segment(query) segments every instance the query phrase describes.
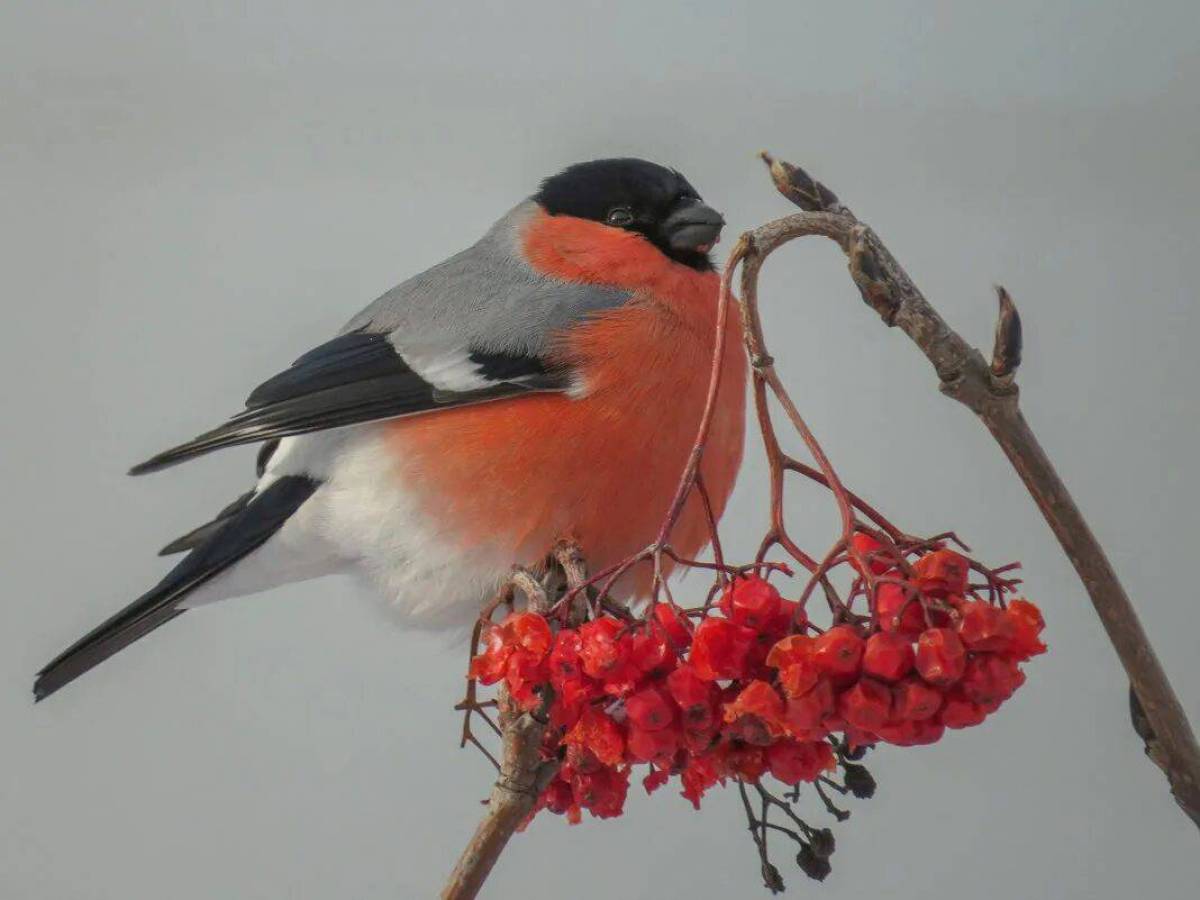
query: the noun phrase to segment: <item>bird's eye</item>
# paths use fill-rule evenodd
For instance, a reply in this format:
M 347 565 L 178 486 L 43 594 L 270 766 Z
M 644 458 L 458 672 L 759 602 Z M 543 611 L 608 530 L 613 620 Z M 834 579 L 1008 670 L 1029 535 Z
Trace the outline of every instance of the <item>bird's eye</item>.
M 624 227 L 630 224 L 634 221 L 634 217 L 630 209 L 626 207 L 617 207 L 612 209 L 607 213 L 606 222 L 610 225 L 618 227 Z

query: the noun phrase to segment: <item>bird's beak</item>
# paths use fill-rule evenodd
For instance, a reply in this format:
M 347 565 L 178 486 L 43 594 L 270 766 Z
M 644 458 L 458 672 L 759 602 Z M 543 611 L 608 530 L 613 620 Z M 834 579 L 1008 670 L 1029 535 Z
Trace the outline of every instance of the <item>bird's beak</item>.
M 699 252 L 708 252 L 717 242 L 725 222 L 721 214 L 698 200 L 678 207 L 664 220 L 662 227 L 668 244 L 675 250 L 691 250 Z

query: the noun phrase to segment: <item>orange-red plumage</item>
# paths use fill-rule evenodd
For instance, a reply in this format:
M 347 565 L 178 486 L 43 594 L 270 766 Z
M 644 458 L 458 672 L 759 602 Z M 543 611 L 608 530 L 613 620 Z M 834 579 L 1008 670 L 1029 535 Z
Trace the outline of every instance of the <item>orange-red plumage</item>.
M 708 385 L 719 287 L 719 276 L 673 262 L 640 236 L 576 218 L 538 213 L 523 232 L 524 255 L 538 271 L 563 279 L 620 287 L 635 294 L 631 301 L 558 335 L 555 356 L 583 374 L 584 395 L 578 399 L 556 394 L 534 395 L 393 421 L 386 426 L 398 474 L 463 551 L 498 544 L 513 547 L 515 561 L 535 565 L 561 537 L 577 539 L 595 570 L 644 548 L 654 537 L 671 500 L 699 424 Z M 744 430 L 745 362 L 734 315 L 730 314 L 718 404 L 701 470 L 718 516 L 722 513 L 740 465 Z M 693 495 L 675 529 L 673 543 L 682 554 L 692 555 L 708 540 L 702 507 Z M 640 594 L 648 584 L 649 572 L 639 572 L 630 588 Z

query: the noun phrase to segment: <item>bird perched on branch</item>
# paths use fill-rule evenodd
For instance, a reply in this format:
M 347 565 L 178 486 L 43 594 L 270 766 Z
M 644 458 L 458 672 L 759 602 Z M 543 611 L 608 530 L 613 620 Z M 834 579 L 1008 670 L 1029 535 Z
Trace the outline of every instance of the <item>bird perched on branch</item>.
M 579 163 L 544 181 L 537 193 L 505 214 L 476 244 L 387 292 L 351 320 L 338 336 L 310 351 L 250 393 L 245 409 L 220 426 L 132 468 L 132 475 L 153 472 L 221 448 L 257 442 L 257 483 L 210 521 L 167 545 L 163 552 L 187 554 L 157 585 L 64 651 L 38 674 L 34 690 L 40 700 L 189 608 L 327 574 L 357 572 L 372 580 L 408 624 L 437 628 L 470 622 L 516 564 L 537 565 L 560 538 L 577 541 L 594 570 L 621 561 L 653 541 L 672 498 L 702 416 L 714 344 L 719 282 L 708 255 L 725 223 L 680 173 L 636 158 Z M 740 462 L 744 427 L 745 364 L 740 341 L 732 332 L 726 342 L 723 377 L 701 472 L 716 516 L 723 511 Z M 691 557 L 709 540 L 703 505 L 693 491 L 672 535 L 674 548 Z M 649 573 L 636 570 L 616 588 L 617 597 L 636 598 L 647 590 Z

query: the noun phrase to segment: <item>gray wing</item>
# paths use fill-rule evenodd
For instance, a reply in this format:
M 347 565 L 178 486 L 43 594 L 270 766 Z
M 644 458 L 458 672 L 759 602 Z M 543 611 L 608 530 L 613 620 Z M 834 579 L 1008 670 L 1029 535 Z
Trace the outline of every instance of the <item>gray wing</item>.
M 224 447 L 268 440 L 364 422 L 428 412 L 536 392 L 570 390 L 573 374 L 549 358 L 553 333 L 576 321 L 627 301 L 627 292 L 559 281 L 535 273 L 518 254 L 519 227 L 534 210 L 526 202 L 504 217 L 474 246 L 388 292 L 352 320 L 337 337 L 301 357 L 290 367 L 253 390 L 243 411 L 220 426 L 131 468 L 131 475 L 155 471 Z

